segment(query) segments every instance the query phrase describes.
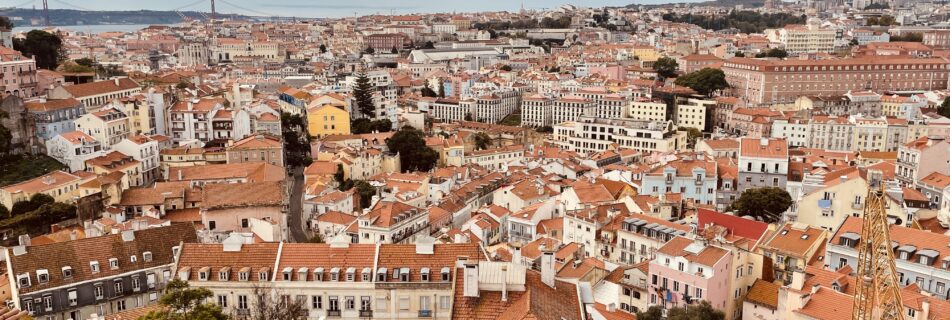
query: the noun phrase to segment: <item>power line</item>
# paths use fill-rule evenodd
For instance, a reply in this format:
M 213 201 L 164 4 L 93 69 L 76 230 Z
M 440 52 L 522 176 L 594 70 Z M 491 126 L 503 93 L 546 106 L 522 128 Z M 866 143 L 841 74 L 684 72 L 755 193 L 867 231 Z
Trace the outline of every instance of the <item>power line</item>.
M 85 11 L 97 11 L 95 10 L 79 6 L 60 0 L 52 0 L 52 1 L 78 10 Z
M 191 3 L 172 9 L 169 10 L 171 11 L 178 11 L 182 9 L 190 7 L 207 2 L 209 0 L 198 0 L 196 1 Z
M 249 12 L 256 14 L 258 14 L 264 16 L 279 16 L 279 15 L 252 9 L 238 5 L 235 4 L 228 1 L 222 0 L 217 0 L 232 7 Z

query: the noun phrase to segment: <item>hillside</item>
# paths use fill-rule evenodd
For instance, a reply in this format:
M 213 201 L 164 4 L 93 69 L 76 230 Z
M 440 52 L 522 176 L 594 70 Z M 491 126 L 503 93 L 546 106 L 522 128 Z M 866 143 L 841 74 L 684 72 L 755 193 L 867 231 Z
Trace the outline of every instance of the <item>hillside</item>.
M 182 22 L 181 16 L 173 11 L 153 11 L 149 10 L 131 11 L 86 11 L 66 9 L 49 9 L 50 25 L 89 25 L 112 24 L 173 24 Z M 0 15 L 9 17 L 16 26 L 29 26 L 33 20 L 34 25 L 41 25 L 43 20 L 43 11 L 39 10 L 14 8 L 10 9 L 0 10 Z M 203 19 L 202 14 L 196 11 L 184 11 L 180 12 L 187 17 L 197 19 Z M 219 17 L 235 19 L 250 19 L 253 17 L 231 14 L 219 14 Z

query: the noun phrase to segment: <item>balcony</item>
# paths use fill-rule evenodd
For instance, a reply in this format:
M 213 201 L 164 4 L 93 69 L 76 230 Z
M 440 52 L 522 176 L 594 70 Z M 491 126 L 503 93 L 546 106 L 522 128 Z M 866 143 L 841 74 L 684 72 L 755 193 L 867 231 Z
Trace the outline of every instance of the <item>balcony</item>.
M 852 202 L 851 207 L 855 210 L 862 210 L 864 209 L 864 205 L 863 202 Z
M 373 316 L 373 311 L 371 310 L 359 310 L 359 317 L 362 318 L 372 318 Z
M 235 313 L 237 316 L 249 316 L 250 314 L 250 310 L 248 309 L 237 309 L 236 308 Z
M 432 317 L 432 311 L 430 310 L 419 310 L 418 313 L 418 317 L 423 318 L 427 318 Z
M 327 310 L 327 316 L 330 317 L 340 317 L 341 315 L 341 311 L 339 310 Z

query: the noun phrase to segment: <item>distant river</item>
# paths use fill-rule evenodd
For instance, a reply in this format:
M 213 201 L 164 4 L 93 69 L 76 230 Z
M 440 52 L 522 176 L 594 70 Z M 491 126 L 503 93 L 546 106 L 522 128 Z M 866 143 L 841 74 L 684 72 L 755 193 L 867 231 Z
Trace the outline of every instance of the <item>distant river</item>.
M 105 32 L 133 32 L 151 26 L 147 24 L 132 24 L 128 25 L 118 24 L 112 25 L 77 25 L 55 26 L 51 26 L 53 27 L 80 32 L 98 33 Z M 15 27 L 13 31 L 18 32 L 22 31 L 27 32 L 34 29 L 43 29 L 43 26 L 25 26 L 23 27 Z

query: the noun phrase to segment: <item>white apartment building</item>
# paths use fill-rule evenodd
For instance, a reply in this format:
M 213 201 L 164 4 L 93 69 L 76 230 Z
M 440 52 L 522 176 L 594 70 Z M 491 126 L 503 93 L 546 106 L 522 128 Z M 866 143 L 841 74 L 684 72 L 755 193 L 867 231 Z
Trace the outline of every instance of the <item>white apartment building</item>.
M 572 132 L 565 131 L 569 128 L 563 124 L 558 126 L 562 131 L 571 150 L 584 153 L 592 153 L 616 148 L 614 147 L 633 149 L 644 153 L 655 152 L 675 152 L 686 147 L 686 133 L 682 131 L 677 131 L 671 121 L 661 122 L 627 119 L 605 119 L 588 116 L 580 116 L 577 122 L 573 122 Z
M 89 159 L 97 157 L 105 153 L 100 142 L 91 136 L 80 131 L 69 131 L 55 136 L 45 142 L 47 155 L 68 166 L 71 172 L 80 171 L 85 170 L 85 161 Z
M 77 130 L 91 136 L 101 143 L 104 149 L 110 149 L 113 145 L 130 136 L 130 126 L 128 122 L 128 117 L 122 112 L 117 109 L 106 108 L 96 112 L 86 114 L 74 121 Z
M 143 184 L 147 185 L 161 177 L 160 166 L 160 149 L 157 141 L 148 136 L 136 135 L 123 140 L 113 146 L 113 150 L 120 152 L 140 162 L 140 170 L 143 180 Z
M 694 128 L 701 131 L 705 131 L 706 127 L 707 110 L 709 105 L 715 105 L 716 101 L 711 100 L 690 99 L 685 103 L 678 103 L 676 106 L 676 127 Z
M 806 25 L 787 25 L 783 28 L 775 30 L 770 30 L 766 32 L 770 41 L 781 43 L 786 51 L 791 54 L 830 52 L 834 51 L 834 43 L 838 32 L 834 29 L 821 27 L 819 20 L 813 18 L 808 21 Z
M 512 90 L 500 90 L 473 98 L 461 100 L 460 105 L 463 109 L 468 109 L 474 121 L 489 123 L 497 123 L 516 110 L 519 105 L 520 94 L 516 91 Z
M 582 116 L 593 115 L 595 111 L 596 105 L 591 100 L 577 96 L 572 95 L 559 98 L 553 102 L 552 115 L 552 121 L 554 124 L 558 124 L 569 121 L 575 121 Z
M 652 121 L 663 121 L 667 120 L 667 104 L 660 102 L 654 102 L 647 100 L 642 101 L 630 101 L 627 117 L 632 119 Z
M 536 94 L 523 98 L 521 103 L 522 119 L 522 126 L 531 127 L 540 127 L 553 125 L 553 107 L 553 100 L 549 98 Z

